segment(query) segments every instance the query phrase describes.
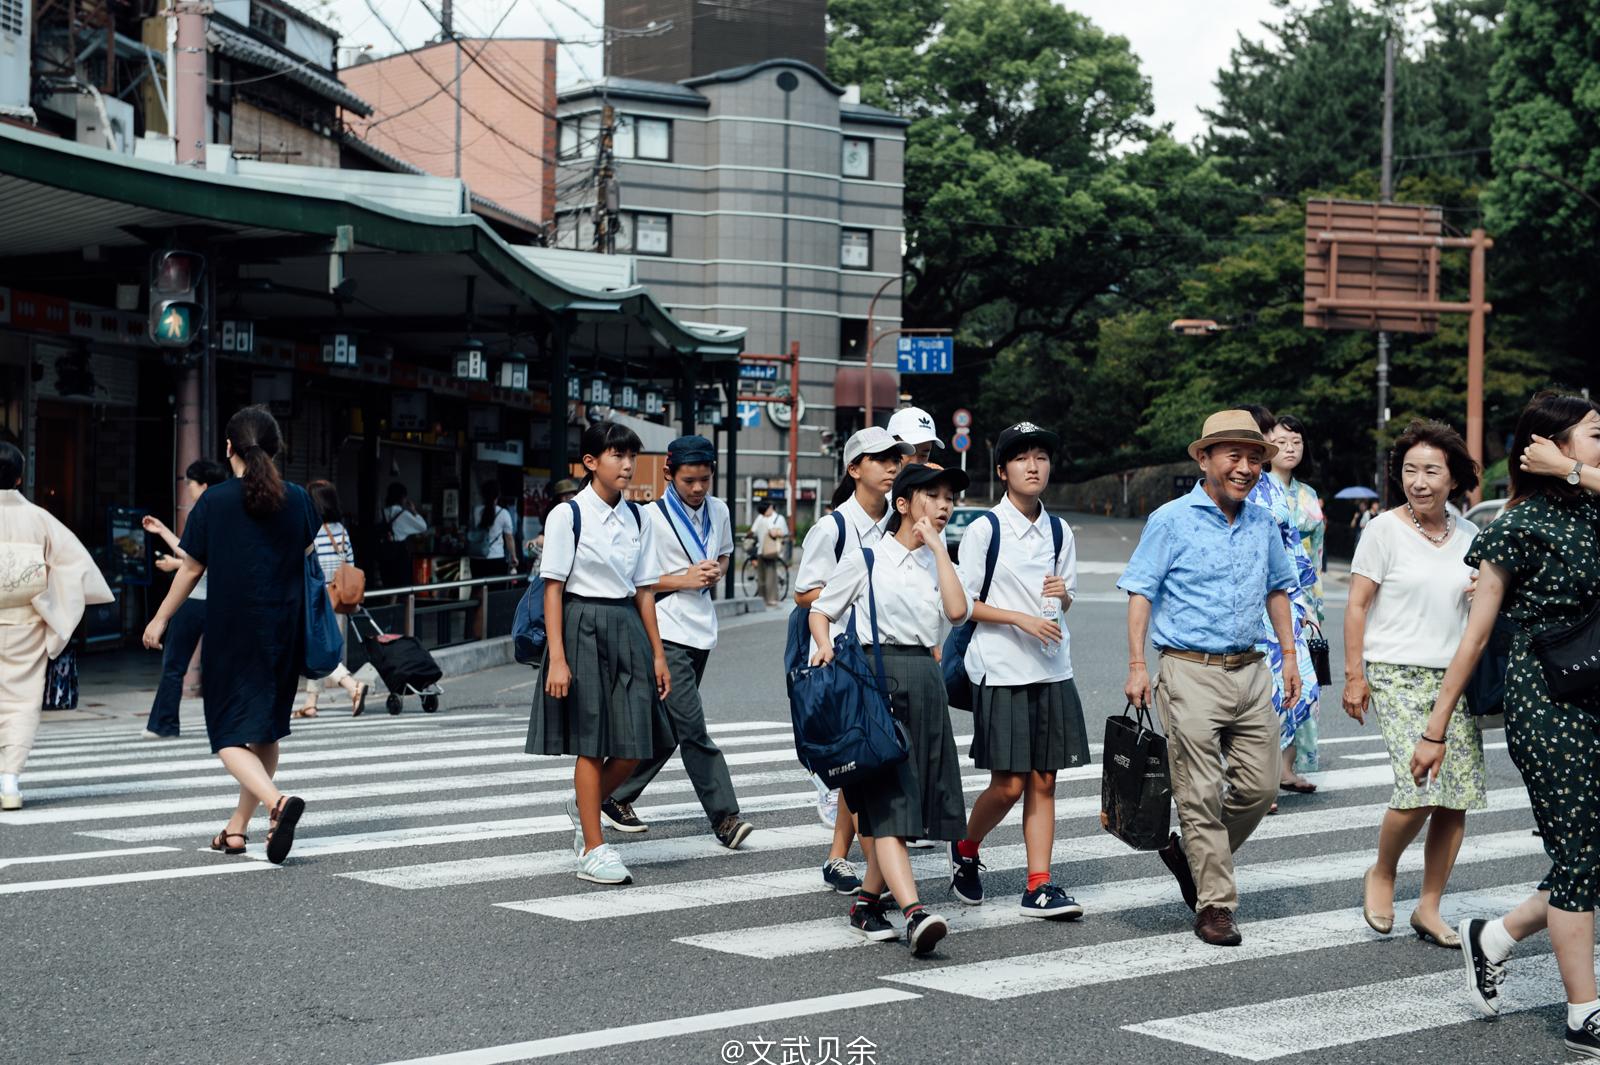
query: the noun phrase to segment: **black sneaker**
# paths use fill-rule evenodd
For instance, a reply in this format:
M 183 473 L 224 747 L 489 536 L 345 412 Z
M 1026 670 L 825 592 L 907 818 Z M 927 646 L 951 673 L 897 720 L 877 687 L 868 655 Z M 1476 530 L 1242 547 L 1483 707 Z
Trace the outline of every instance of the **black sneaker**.
M 1580 1029 L 1566 1028 L 1565 1045 L 1567 1049 L 1587 1057 L 1600 1058 L 1600 1010 L 1588 1016 Z
M 956 842 L 950 842 L 951 883 L 950 890 L 962 903 L 969 905 L 981 905 L 984 900 L 984 892 L 979 871 L 985 868 L 977 857 L 968 858 L 961 855 Z
M 1466 919 L 1459 925 L 1458 932 L 1461 942 L 1461 950 L 1469 979 L 1469 996 L 1473 1003 L 1485 1017 L 1494 1018 L 1500 1014 L 1500 988 L 1506 976 L 1506 963 L 1495 963 L 1488 960 L 1481 942 L 1482 933 L 1488 922 L 1482 919 Z M 1572 1047 L 1573 1031 L 1568 1029 L 1568 1045 Z
M 949 929 L 946 919 L 923 908 L 907 918 L 907 942 L 914 955 L 925 955 L 931 952 L 948 933 Z
M 1184 902 L 1193 912 L 1197 908 L 1198 892 L 1179 835 L 1175 832 L 1170 834 L 1168 843 L 1158 851 L 1159 856 L 1177 881 Z
M 886 918 L 886 909 L 880 904 L 864 904 L 859 902 L 850 910 L 849 925 L 851 932 L 875 942 L 886 941 L 898 938 L 899 932 Z
M 611 798 L 606 798 L 601 805 L 601 819 L 604 825 L 625 833 L 635 833 L 647 831 L 649 827 L 635 815 L 631 803 L 620 803 Z
M 827 860 L 822 869 L 822 876 L 826 885 L 832 890 L 841 895 L 854 895 L 862 887 L 862 880 L 856 873 L 854 865 L 845 858 Z
M 1020 901 L 1020 913 L 1025 916 L 1053 920 L 1075 920 L 1084 914 L 1083 907 L 1058 886 L 1048 882 L 1035 889 L 1025 892 Z
M 722 820 L 720 824 L 714 828 L 714 833 L 721 844 L 730 850 L 737 849 L 753 830 L 753 826 L 747 822 L 740 820 L 736 814 L 730 814 Z

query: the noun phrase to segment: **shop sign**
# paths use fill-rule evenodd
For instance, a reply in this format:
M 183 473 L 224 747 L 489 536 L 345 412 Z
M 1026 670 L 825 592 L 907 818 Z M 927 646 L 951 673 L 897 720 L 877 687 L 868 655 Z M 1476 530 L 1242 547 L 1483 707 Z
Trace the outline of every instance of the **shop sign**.
M 405 432 L 418 432 L 426 430 L 429 426 L 428 393 L 424 391 L 395 389 L 392 393 L 390 426 L 391 430 Z
M 220 347 L 223 352 L 233 352 L 239 354 L 252 354 L 254 349 L 254 323 L 250 321 L 224 320 L 220 323 L 221 342 Z
M 252 403 L 264 406 L 274 417 L 289 418 L 293 416 L 294 375 L 292 371 L 269 371 L 252 372 Z
M 492 462 L 507 465 L 521 466 L 523 461 L 523 441 L 514 439 L 505 442 L 489 443 L 477 443 L 476 448 L 477 461 Z
M 11 322 L 18 327 L 65 334 L 69 332 L 68 314 L 70 301 L 16 290 L 14 294 L 14 305 Z
M 552 442 L 552 430 L 550 420 L 536 419 L 530 423 L 528 447 L 532 451 L 550 451 Z
M 468 440 L 476 442 L 481 441 L 497 441 L 501 439 L 501 412 L 498 406 L 469 406 L 467 417 Z
M 35 386 L 40 397 L 66 401 L 121 406 L 136 406 L 138 397 L 138 364 L 134 359 L 40 344 L 35 351 L 42 370 L 42 376 Z

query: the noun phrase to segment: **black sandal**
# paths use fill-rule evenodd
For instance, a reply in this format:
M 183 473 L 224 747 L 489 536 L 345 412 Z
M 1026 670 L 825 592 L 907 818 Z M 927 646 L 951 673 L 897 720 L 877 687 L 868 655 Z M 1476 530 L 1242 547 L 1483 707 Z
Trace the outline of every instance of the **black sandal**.
M 295 796 L 283 796 L 271 812 L 271 827 L 266 838 L 266 856 L 268 861 L 274 864 L 282 864 L 293 846 L 295 827 L 305 808 L 304 800 Z
M 236 837 L 248 843 L 249 838 L 245 833 L 228 831 L 225 826 L 223 831 L 213 838 L 210 845 L 210 849 L 229 855 L 243 854 L 247 851 L 245 846 L 232 847 L 227 845 L 228 839 Z
M 353 703 L 352 717 L 359 717 L 364 711 L 365 700 L 370 690 L 370 685 L 364 683 L 360 683 L 358 689 L 358 694 Z

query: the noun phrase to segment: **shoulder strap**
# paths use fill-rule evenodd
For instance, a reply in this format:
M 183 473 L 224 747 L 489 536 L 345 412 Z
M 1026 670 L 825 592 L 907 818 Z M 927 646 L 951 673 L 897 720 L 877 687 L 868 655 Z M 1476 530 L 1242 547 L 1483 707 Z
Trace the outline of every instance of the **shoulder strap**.
M 887 693 L 887 684 L 883 661 L 876 611 L 875 594 L 872 583 L 874 559 L 873 549 L 862 547 L 866 565 L 869 602 L 869 615 L 872 629 L 875 666 L 878 679 L 883 691 Z
M 692 563 L 694 556 L 683 541 L 676 525 L 673 520 L 669 507 L 664 497 L 655 500 L 654 504 L 663 514 L 671 531 L 683 550 L 685 555 Z
M 634 502 L 625 500 L 636 522 L 636 530 L 642 533 L 642 513 L 640 507 Z
M 839 562 L 842 557 L 846 541 L 847 527 L 843 515 L 836 509 L 830 515 L 837 527 L 836 543 L 834 548 L 835 564 Z
M 991 510 L 985 514 L 991 525 L 991 539 L 986 552 L 985 567 L 985 573 L 978 600 L 986 602 L 990 589 L 992 580 L 998 561 L 999 550 L 1001 535 L 1001 526 L 997 515 Z
M 1063 547 L 1065 531 L 1064 523 L 1057 517 L 1049 514 L 1052 530 L 1054 550 L 1053 559 L 1055 565 L 1059 565 L 1061 552 Z
M 576 552 L 581 530 L 581 509 L 576 499 L 568 501 L 572 509 L 572 521 L 574 560 L 574 566 L 576 563 Z

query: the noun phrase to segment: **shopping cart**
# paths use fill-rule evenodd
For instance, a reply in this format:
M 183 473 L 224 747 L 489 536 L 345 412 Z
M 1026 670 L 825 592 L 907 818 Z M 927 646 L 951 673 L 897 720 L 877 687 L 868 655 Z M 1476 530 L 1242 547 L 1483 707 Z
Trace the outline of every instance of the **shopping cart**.
M 389 691 L 385 706 L 391 715 L 399 715 L 403 707 L 403 697 L 419 696 L 423 712 L 434 713 L 439 709 L 442 692 L 437 683 L 442 677 L 442 671 L 428 650 L 414 637 L 385 633 L 363 606 L 356 615 L 351 615 L 349 628 Z M 359 630 L 358 618 L 373 626 L 373 635 L 364 639 Z

